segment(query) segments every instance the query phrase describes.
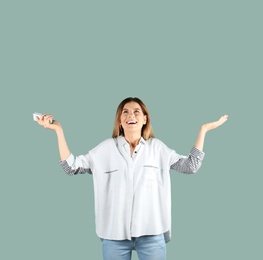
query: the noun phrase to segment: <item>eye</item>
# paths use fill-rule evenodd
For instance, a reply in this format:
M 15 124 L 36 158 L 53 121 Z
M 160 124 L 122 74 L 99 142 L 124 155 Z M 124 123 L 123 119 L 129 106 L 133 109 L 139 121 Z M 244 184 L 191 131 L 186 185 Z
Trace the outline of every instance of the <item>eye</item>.
M 133 113 L 137 114 L 141 112 L 139 110 L 134 110 L 136 111 Z
M 129 112 L 127 110 L 123 110 L 122 112 L 123 114 L 127 114 Z

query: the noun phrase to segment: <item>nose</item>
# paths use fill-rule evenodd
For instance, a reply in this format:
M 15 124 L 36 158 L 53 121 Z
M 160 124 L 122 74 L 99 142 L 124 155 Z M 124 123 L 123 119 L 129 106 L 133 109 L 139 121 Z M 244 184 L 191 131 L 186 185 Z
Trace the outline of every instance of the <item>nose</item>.
M 134 113 L 133 112 L 129 112 L 129 117 L 134 117 Z

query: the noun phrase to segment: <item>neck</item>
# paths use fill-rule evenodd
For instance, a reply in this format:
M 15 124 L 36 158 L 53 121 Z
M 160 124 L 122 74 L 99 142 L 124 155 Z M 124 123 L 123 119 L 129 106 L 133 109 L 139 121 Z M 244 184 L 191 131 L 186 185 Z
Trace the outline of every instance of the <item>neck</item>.
M 137 135 L 133 134 L 134 135 L 125 135 L 126 142 L 127 141 L 130 145 L 130 146 L 135 148 L 138 144 L 141 138 L 141 135 Z

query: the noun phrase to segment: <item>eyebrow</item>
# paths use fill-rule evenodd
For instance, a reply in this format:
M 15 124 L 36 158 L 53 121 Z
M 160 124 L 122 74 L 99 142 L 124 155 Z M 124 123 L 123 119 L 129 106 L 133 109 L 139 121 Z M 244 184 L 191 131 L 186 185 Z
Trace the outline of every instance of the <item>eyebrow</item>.
M 133 110 L 142 110 L 139 108 L 133 108 L 135 109 L 130 109 Z M 126 110 L 130 110 L 127 108 L 123 108 L 123 110 L 122 111 Z

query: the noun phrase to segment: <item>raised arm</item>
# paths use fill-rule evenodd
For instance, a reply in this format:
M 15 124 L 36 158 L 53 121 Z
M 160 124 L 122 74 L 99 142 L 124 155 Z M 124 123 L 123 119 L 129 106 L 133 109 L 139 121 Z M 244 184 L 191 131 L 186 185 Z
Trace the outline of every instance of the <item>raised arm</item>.
M 54 116 L 50 115 L 43 114 L 40 119 L 39 117 L 35 118 L 37 119 L 38 124 L 48 129 L 55 131 L 57 136 L 59 152 L 61 161 L 65 160 L 69 157 L 71 153 L 68 147 L 64 134 L 63 129 L 61 125 L 58 121 L 53 120 L 53 123 L 50 123 L 50 119 L 54 118 L 52 117 Z
M 221 116 L 217 121 L 204 124 L 201 126 L 195 145 L 195 147 L 201 151 L 203 151 L 204 142 L 205 138 L 207 132 L 216 128 L 223 124 L 227 121 L 228 117 L 228 115 L 223 115 L 225 116 Z

